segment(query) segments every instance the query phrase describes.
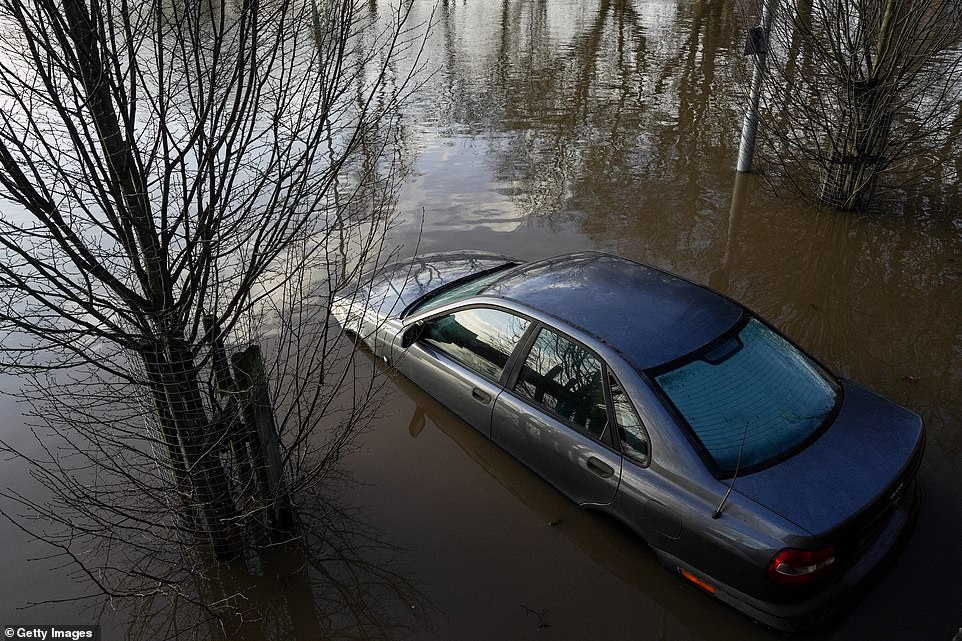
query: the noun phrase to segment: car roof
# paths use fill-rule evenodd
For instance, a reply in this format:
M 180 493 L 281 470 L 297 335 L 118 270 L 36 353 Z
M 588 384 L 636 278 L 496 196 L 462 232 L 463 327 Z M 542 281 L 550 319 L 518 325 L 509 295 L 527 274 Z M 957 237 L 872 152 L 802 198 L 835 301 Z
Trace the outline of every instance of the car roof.
M 481 295 L 503 297 L 552 316 L 595 337 L 623 355 L 635 367 L 644 370 L 659 366 L 691 353 L 723 334 L 735 325 L 745 312 L 743 307 L 719 293 L 659 269 L 616 256 L 599 252 L 581 252 L 528 263 L 515 268 L 483 291 Z

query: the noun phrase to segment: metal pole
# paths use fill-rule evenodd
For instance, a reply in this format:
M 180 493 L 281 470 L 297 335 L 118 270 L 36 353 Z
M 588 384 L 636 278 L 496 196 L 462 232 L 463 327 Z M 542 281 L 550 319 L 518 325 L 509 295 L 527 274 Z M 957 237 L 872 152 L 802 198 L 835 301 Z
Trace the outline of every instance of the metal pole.
M 764 0 L 760 26 L 751 32 L 749 43 L 755 55 L 755 63 L 748 109 L 745 116 L 742 129 L 737 167 L 738 172 L 746 173 L 751 171 L 759 119 L 758 112 L 761 92 L 765 74 L 771 27 L 774 14 L 777 9 L 778 0 Z

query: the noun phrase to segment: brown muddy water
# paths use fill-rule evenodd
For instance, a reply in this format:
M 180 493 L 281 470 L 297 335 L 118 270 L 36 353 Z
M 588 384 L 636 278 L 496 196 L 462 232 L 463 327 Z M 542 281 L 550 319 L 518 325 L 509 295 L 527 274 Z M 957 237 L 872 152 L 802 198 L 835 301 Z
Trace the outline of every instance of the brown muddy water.
M 434 72 L 407 109 L 404 140 L 414 170 L 398 199 L 401 219 L 389 240 L 406 253 L 474 248 L 534 259 L 574 250 L 601 249 L 657 265 L 726 293 L 749 305 L 834 370 L 922 414 L 929 439 L 920 475 L 924 505 L 908 547 L 876 588 L 846 618 L 825 630 L 796 639 L 951 639 L 962 623 L 962 207 L 954 185 L 895 200 L 880 214 L 854 215 L 814 209 L 768 187 L 761 173 L 736 179 L 734 168 L 741 114 L 739 103 L 746 71 L 741 17 L 729 2 L 671 0 L 452 0 L 439 4 L 425 57 Z M 363 519 L 401 550 L 397 568 L 420 594 L 407 608 L 424 610 L 423 624 L 389 636 L 416 639 L 770 639 L 778 637 L 665 572 L 641 542 L 611 520 L 580 509 L 403 379 L 391 379 L 384 409 L 344 469 L 358 482 L 341 497 L 362 508 Z M 14 611 L 29 601 L 84 592 L 50 561 L 24 562 L 44 552 L 5 523 L 0 531 L 0 621 L 90 622 L 99 616 L 76 606 L 45 606 L 33 612 Z M 312 638 L 311 617 L 297 617 L 314 606 L 292 599 L 293 638 Z M 5 432 L 18 431 L 17 409 L 4 400 Z M 417 1 L 417 20 L 429 20 L 432 3 Z M 384 638 L 374 627 L 343 638 Z

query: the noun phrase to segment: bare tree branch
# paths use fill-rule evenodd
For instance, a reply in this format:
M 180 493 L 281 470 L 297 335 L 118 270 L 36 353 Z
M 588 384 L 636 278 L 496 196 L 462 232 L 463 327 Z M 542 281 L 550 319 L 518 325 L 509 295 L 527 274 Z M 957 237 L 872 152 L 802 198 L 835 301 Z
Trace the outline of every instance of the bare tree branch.
M 301 550 L 312 577 L 322 570 L 300 526 L 317 490 L 375 410 L 379 380 L 351 358 L 351 345 L 330 320 L 330 295 L 369 266 L 392 258 L 382 244 L 405 168 L 398 107 L 414 87 L 425 29 L 408 23 L 409 1 L 381 6 L 357 0 L 148 0 L 0 0 L 0 196 L 12 205 L 0 212 L 0 366 L 21 375 L 35 428 L 38 455 L 0 442 L 0 452 L 28 472 L 42 493 L 8 487 L 1 513 L 50 544 L 104 595 L 185 600 L 220 616 L 241 602 L 229 593 L 212 598 L 204 578 L 217 572 L 215 559 L 248 565 L 263 551 L 286 545 Z M 264 370 L 244 371 L 226 355 L 255 344 L 268 358 Z M 402 55 L 412 73 L 399 75 L 395 64 Z

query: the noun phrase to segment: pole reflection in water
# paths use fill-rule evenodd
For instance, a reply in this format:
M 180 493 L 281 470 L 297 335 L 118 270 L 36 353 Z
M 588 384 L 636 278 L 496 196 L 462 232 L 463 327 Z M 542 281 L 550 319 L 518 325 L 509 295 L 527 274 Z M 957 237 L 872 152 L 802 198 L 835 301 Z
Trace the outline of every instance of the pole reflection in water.
M 750 187 L 750 183 L 753 178 L 749 173 L 735 172 L 734 176 L 733 187 L 725 237 L 724 252 L 719 262 L 719 266 L 710 274 L 708 284 L 715 289 L 722 292 L 728 292 L 731 287 L 730 279 L 732 267 L 732 250 L 737 241 L 739 231 L 738 222 L 743 212 Z

